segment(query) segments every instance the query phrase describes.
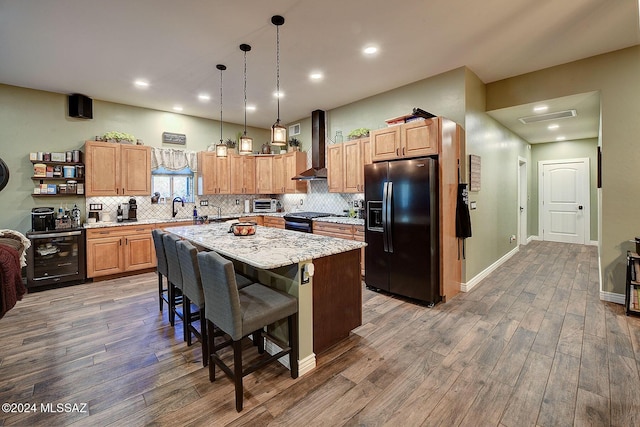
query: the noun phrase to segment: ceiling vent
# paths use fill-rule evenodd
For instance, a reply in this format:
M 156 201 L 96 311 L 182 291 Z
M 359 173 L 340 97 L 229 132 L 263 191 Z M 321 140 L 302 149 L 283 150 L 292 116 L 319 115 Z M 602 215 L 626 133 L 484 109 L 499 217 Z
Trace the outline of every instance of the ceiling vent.
M 570 110 L 560 111 L 532 116 L 522 117 L 518 119 L 521 123 L 526 124 L 536 123 L 545 121 L 562 119 L 566 118 L 575 117 L 577 114 L 575 108 Z

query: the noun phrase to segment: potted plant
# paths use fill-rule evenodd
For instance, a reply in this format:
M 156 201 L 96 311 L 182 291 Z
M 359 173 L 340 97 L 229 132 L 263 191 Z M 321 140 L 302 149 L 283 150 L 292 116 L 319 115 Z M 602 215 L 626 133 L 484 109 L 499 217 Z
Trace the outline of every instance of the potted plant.
M 112 131 L 103 134 L 103 141 L 109 141 L 122 142 L 135 143 L 137 139 L 132 135 L 127 133 Z
M 349 139 L 356 139 L 369 136 L 369 131 L 371 131 L 367 128 L 359 128 L 352 130 L 348 135 Z
M 229 138 L 225 140 L 224 144 L 227 146 L 228 152 L 233 153 L 237 152 L 236 151 L 236 141 L 233 140 Z
M 290 149 L 289 151 L 298 151 L 301 145 L 301 143 L 297 138 L 293 137 L 291 138 L 290 138 L 288 142 Z

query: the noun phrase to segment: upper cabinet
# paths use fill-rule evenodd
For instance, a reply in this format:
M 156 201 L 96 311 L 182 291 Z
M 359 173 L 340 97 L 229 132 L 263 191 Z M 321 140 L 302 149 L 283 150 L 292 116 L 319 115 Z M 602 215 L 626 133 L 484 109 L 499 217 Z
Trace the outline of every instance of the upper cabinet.
M 229 157 L 230 177 L 231 181 L 230 186 L 230 190 L 231 194 L 256 194 L 256 159 L 254 156 L 230 155 Z
M 273 194 L 273 156 L 255 156 L 256 190 L 257 194 Z
M 151 148 L 147 146 L 91 141 L 85 141 L 85 161 L 86 167 L 85 192 L 87 197 L 98 196 L 118 196 L 151 195 Z
M 201 178 L 202 186 L 200 193 L 204 195 L 219 194 L 230 194 L 231 181 L 230 176 L 230 156 L 218 157 L 215 152 L 198 152 L 198 167 Z
M 435 119 L 430 119 L 414 121 L 377 130 L 371 131 L 370 135 L 372 147 L 372 161 L 376 161 L 391 160 L 401 158 L 417 157 L 438 154 L 439 120 Z
M 360 193 L 364 192 L 364 165 L 372 163 L 370 138 L 362 138 L 339 144 L 332 144 L 327 147 L 328 171 L 328 188 L 329 192 L 351 193 Z

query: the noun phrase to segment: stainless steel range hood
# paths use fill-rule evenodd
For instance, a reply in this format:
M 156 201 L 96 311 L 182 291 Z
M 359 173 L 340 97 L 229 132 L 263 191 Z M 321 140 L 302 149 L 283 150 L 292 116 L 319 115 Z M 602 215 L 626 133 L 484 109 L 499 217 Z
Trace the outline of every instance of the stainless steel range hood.
M 325 166 L 326 126 L 325 111 L 321 110 L 314 110 L 312 113 L 312 168 L 307 170 L 292 178 L 292 180 L 327 180 L 327 170 Z

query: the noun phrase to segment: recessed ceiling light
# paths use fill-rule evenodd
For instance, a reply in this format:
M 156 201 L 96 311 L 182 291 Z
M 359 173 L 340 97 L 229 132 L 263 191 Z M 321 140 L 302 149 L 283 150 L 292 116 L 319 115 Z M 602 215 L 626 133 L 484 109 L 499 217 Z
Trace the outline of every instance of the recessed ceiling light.
M 247 105 L 246 107 L 246 111 L 252 112 L 256 110 L 256 107 L 252 105 Z
M 533 108 L 534 113 L 535 112 L 541 112 L 549 110 L 547 105 L 540 105 Z
M 177 105 L 173 107 L 173 110 L 179 112 L 183 111 L 183 107 L 178 105 Z
M 202 101 L 209 101 L 210 99 L 210 95 L 203 93 L 198 95 L 198 99 Z
M 559 128 L 559 125 L 557 124 L 552 124 L 548 126 L 549 131 L 550 130 L 554 130 Z
M 135 86 L 141 88 L 145 88 L 149 87 L 149 83 L 147 81 L 143 80 L 136 80 L 134 83 Z
M 273 96 L 277 98 L 281 98 L 285 96 L 284 92 L 280 91 L 277 91 L 273 93 Z
M 558 136 L 557 138 L 556 136 L 556 141 L 563 141 L 567 138 L 564 136 Z
M 372 55 L 378 52 L 378 48 L 374 46 L 368 46 L 363 49 L 363 53 L 367 55 Z
M 323 78 L 323 74 L 319 72 L 314 72 L 310 74 L 310 79 L 315 80 L 319 80 Z

